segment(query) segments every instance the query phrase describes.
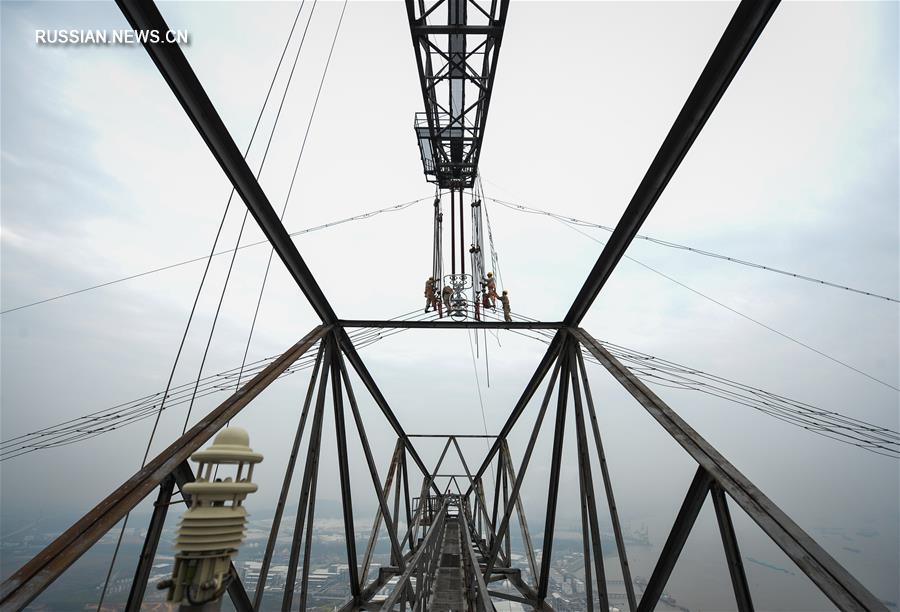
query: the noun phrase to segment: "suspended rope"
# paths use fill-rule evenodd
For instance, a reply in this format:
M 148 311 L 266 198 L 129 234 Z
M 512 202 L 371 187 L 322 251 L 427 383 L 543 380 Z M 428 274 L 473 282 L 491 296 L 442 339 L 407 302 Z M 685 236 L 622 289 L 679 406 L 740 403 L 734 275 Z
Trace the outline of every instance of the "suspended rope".
M 900 299 L 860 289 L 805 275 L 705 250 L 653 237 L 638 234 L 635 238 L 670 248 L 687 251 L 692 253 L 786 276 L 887 301 L 900 303 Z M 587 227 L 597 228 L 609 232 L 614 231 L 613 227 L 595 223 L 523 205 L 494 198 L 488 199 L 514 211 L 547 216 L 566 223 Z
M 476 188 L 481 199 L 486 221 L 492 268 L 502 289 L 505 285 L 502 279 L 502 273 L 500 268 L 499 257 L 495 245 L 490 217 L 485 201 L 489 199 L 493 201 L 493 198 L 489 198 L 484 194 L 482 181 L 479 173 L 476 183 Z
M 487 232 L 491 257 L 491 266 L 496 278 L 496 282 L 502 290 L 506 287 L 503 281 L 500 267 L 499 258 L 495 245 L 492 227 L 487 204 L 488 199 L 484 193 L 482 179 L 480 172 L 476 179 L 476 190 L 481 201 L 487 226 Z M 489 367 L 487 354 L 488 350 L 487 343 L 487 333 L 491 332 L 499 347 L 501 345 L 498 330 L 485 330 L 485 364 L 488 386 L 490 386 Z M 496 296 L 496 288 L 494 293 Z
M 485 438 L 484 439 L 486 447 L 486 453 L 489 454 L 492 445 L 488 438 L 488 428 L 486 422 L 486 415 L 478 371 L 475 350 L 472 338 L 471 330 L 466 330 L 469 343 L 470 352 L 472 359 L 473 371 L 482 419 Z M 494 472 L 493 463 L 489 464 L 492 479 L 491 484 L 492 488 L 496 480 L 496 475 Z

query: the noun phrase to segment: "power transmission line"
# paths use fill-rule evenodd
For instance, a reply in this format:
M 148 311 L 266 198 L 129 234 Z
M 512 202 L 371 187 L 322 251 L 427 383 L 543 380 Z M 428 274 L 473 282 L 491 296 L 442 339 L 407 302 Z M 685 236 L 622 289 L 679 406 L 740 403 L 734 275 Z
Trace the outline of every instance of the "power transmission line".
M 742 406 L 748 407 L 798 427 L 872 452 L 900 457 L 900 434 L 896 431 L 739 382 L 612 343 L 603 341 L 603 345 L 634 372 L 641 380 L 654 385 L 699 392 Z M 152 416 L 164 399 L 167 409 L 186 403 L 193 381 L 175 387 L 164 397 L 157 393 L 0 442 L 0 462 L 36 451 L 82 442 Z M 239 367 L 204 377 L 198 397 L 233 391 Z M 408 329 L 374 329 L 354 329 L 349 335 L 359 350 Z M 436 320 L 436 313 L 425 315 L 417 308 L 390 320 L 419 321 Z M 245 376 L 254 375 L 269 365 L 278 356 L 273 356 L 250 363 L 244 371 Z M 310 368 L 315 356 L 304 356 L 284 372 L 283 377 Z M 553 332 L 510 330 L 515 333 L 546 344 Z M 500 320 L 500 316 L 487 309 L 483 314 L 483 318 Z M 536 320 L 514 312 L 515 319 L 532 321 Z M 594 363 L 599 363 L 588 351 L 584 358 Z
M 623 257 L 709 301 L 751 322 L 829 360 L 893 390 L 900 392 L 899 388 L 864 371 L 850 364 L 824 352 L 804 342 L 750 316 L 710 296 L 695 289 L 649 265 L 642 262 L 626 254 Z M 564 225 L 584 236 L 602 245 L 606 244 L 575 226 L 561 219 L 556 219 Z
M 165 391 L 155 393 L 15 437 L 0 442 L 0 462 L 31 452 L 77 443 L 152 417 L 164 410 L 189 403 L 196 380 L 174 386 L 169 385 Z M 202 377 L 195 398 L 200 398 L 224 392 L 233 392 L 236 380 L 240 374 L 240 367 Z M 349 336 L 356 347 L 360 350 L 407 329 L 397 328 L 393 329 L 360 329 L 350 332 Z M 279 356 L 275 355 L 245 365 L 243 372 L 244 377 L 256 375 Z M 420 321 L 433 320 L 437 314 L 425 315 L 417 308 L 389 320 Z M 315 356 L 309 355 L 297 360 L 282 376 L 286 376 L 311 367 Z
M 279 220 L 283 221 L 298 174 L 300 165 L 316 112 L 337 40 L 340 32 L 347 5 L 345 0 L 339 19 L 323 71 L 315 98 L 303 138 Z M 240 386 L 243 369 L 249 352 L 270 270 L 275 248 L 271 248 L 268 258 L 250 328 L 242 360 L 241 371 L 238 376 L 236 388 Z
M 196 393 L 208 355 L 215 332 L 218 320 L 234 266 L 243 234 L 249 215 L 249 207 L 244 212 L 240 228 L 235 241 L 235 245 L 213 318 L 208 336 L 199 367 L 195 386 L 184 422 L 182 434 L 186 432 L 196 397 Z M 306 38 L 311 21 L 314 15 L 318 0 L 314 0 L 289 73 L 269 136 L 255 177 L 258 181 L 265 166 L 271 146 L 284 106 Z M 301 11 L 304 2 L 301 2 Z
M 189 259 L 97 284 L 28 303 L 1 311 L 0 315 L 6 314 L 75 295 L 168 270 L 193 263 L 207 260 L 210 255 L 206 255 Z M 428 196 L 352 216 L 296 231 L 288 234 L 293 237 L 330 228 L 350 222 L 365 220 L 386 213 L 401 211 L 425 201 L 430 201 L 432 197 Z M 267 239 L 239 246 L 239 250 L 270 244 Z M 213 257 L 232 253 L 234 249 L 213 252 Z
M 649 236 L 638 234 L 635 238 L 670 248 L 687 251 L 692 253 L 778 274 L 826 286 L 896 303 L 900 303 L 899 299 L 809 276 L 748 261 L 702 249 L 681 244 Z M 609 232 L 614 231 L 613 227 L 582 220 L 572 217 L 487 196 L 488 199 L 514 211 L 547 216 L 565 223 L 585 227 L 593 227 Z
M 900 432 L 896 431 L 836 412 L 822 409 L 816 406 L 687 366 L 601 340 L 602 345 L 621 361 L 640 379 L 648 384 L 703 393 L 739 405 L 751 408 L 779 420 L 811 432 L 876 454 L 893 458 L 900 458 Z M 509 330 L 514 333 L 549 345 L 553 333 L 545 330 Z M 601 365 L 585 347 L 581 348 L 586 360 Z M 513 317 L 520 320 L 536 321 L 517 313 Z M 485 317 L 500 319 L 494 312 L 485 311 Z

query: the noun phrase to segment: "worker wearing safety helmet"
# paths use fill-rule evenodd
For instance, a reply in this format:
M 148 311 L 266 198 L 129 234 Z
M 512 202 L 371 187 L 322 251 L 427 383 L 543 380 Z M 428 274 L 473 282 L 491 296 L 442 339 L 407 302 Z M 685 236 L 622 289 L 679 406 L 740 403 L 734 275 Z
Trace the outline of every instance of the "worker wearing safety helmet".
M 490 307 L 496 309 L 496 301 L 498 297 L 496 289 L 496 281 L 491 271 L 487 273 L 486 286 L 487 290 L 486 292 L 486 296 L 490 301 Z
M 444 304 L 448 312 L 450 311 L 451 305 L 450 301 L 453 294 L 453 288 L 447 284 L 443 289 L 442 294 Z
M 436 302 L 435 281 L 434 277 L 430 276 L 425 284 L 424 295 L 426 299 L 425 313 L 429 312 L 429 308 L 437 306 Z

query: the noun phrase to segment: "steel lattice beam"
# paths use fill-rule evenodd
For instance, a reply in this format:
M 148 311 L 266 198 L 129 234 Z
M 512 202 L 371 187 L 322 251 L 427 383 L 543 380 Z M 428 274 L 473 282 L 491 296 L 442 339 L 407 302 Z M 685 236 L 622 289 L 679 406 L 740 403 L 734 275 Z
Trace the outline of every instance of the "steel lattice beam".
M 472 188 L 476 176 L 502 38 L 510 0 L 442 0 L 427 8 L 422 1 L 405 0 L 425 110 L 417 116 L 415 128 L 422 156 L 424 171 L 429 180 L 446 189 Z

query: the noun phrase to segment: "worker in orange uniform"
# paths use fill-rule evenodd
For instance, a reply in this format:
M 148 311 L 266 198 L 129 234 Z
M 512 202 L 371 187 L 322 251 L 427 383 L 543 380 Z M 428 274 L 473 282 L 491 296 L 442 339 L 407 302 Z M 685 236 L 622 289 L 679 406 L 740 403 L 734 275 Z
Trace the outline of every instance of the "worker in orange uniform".
M 451 307 L 451 298 L 453 294 L 453 289 L 450 285 L 446 285 L 442 291 L 443 302 L 448 314 L 449 314 Z
M 437 308 L 435 285 L 435 280 L 433 276 L 430 276 L 425 284 L 424 295 L 426 299 L 425 313 L 429 312 L 430 308 Z
M 510 305 L 507 290 L 503 290 L 501 295 L 499 299 L 501 301 L 504 318 L 505 322 L 512 322 L 510 311 Z
M 491 271 L 487 273 L 487 290 L 486 297 L 490 302 L 490 307 L 494 309 L 496 308 L 496 301 L 498 297 L 496 287 L 496 281 Z M 487 306 L 487 303 L 484 305 Z

